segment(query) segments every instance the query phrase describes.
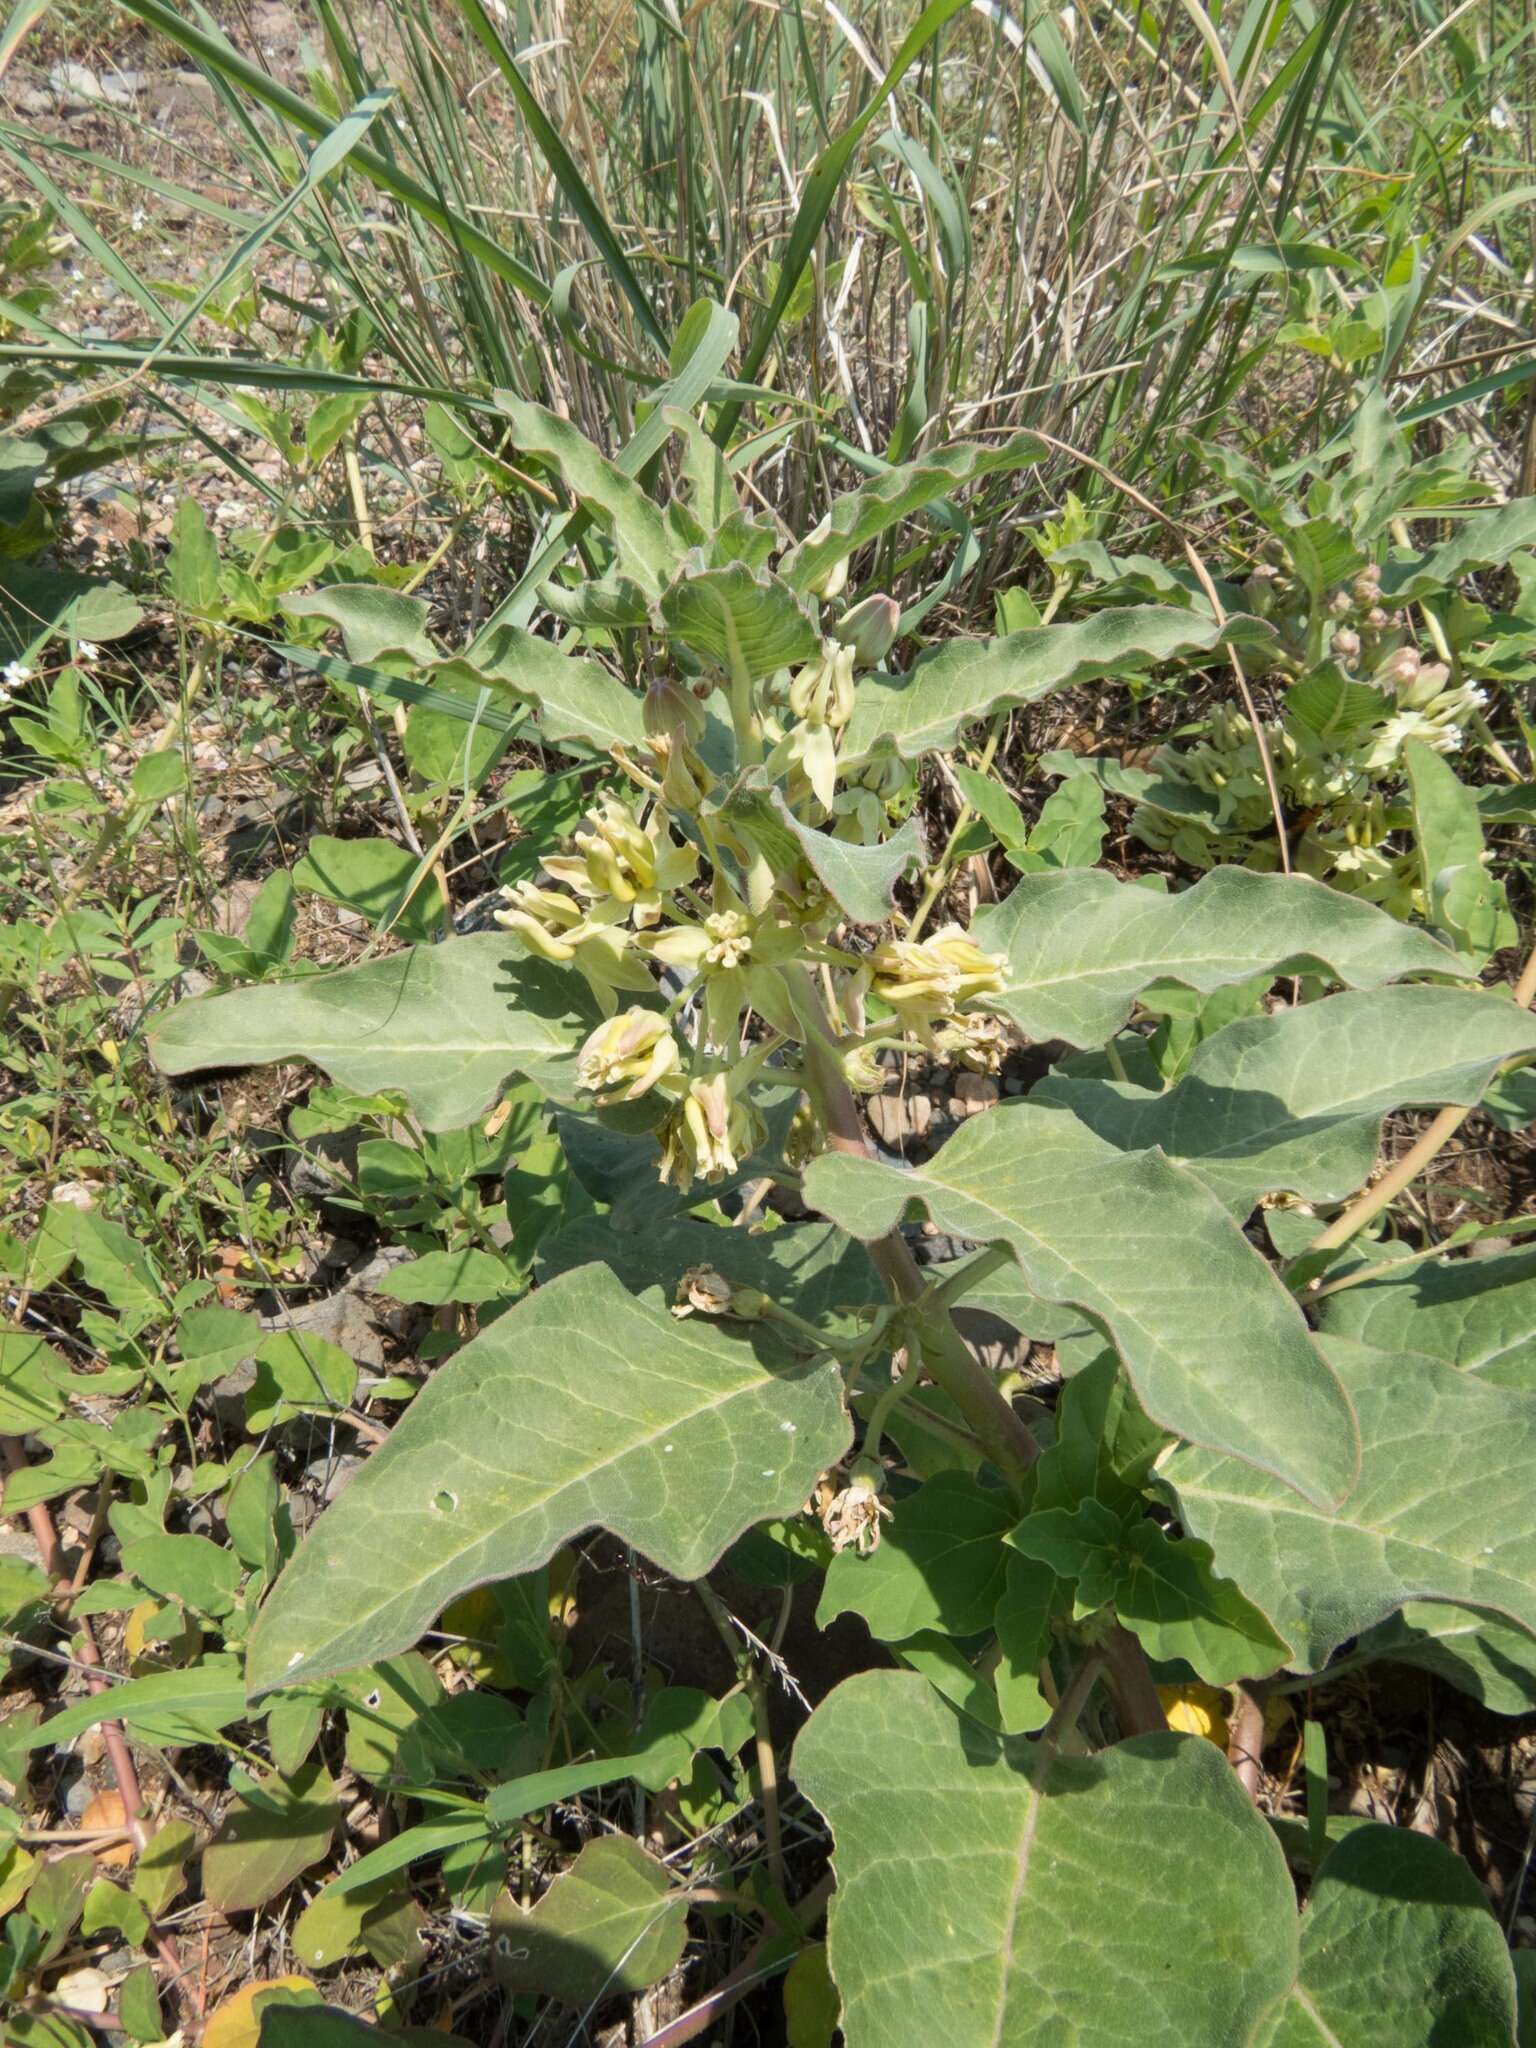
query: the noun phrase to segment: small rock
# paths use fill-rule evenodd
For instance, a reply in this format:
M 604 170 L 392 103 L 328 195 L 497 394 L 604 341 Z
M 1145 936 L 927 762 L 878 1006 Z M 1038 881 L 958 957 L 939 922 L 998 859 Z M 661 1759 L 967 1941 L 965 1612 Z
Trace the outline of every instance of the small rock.
M 953 1104 L 958 1101 L 960 1114 L 970 1114 L 994 1106 L 1000 1097 L 997 1080 L 991 1076 L 962 1071 L 955 1076 Z
M 97 1796 L 96 1789 L 86 1774 L 83 1772 L 69 1784 L 64 1794 L 63 1805 L 66 1817 L 77 1821 L 83 1818 Z
M 326 1454 L 312 1461 L 305 1469 L 304 1478 L 318 1488 L 326 1501 L 334 1500 L 346 1487 L 367 1462 L 363 1457 L 351 1454 L 336 1455 Z
M 64 61 L 53 66 L 48 75 L 48 84 L 52 93 L 68 107 L 79 107 L 100 101 L 104 96 L 102 82 L 94 70 L 88 66 L 71 61 Z
M 360 1365 L 379 1367 L 385 1363 L 386 1353 L 383 1337 L 360 1296 L 348 1286 L 333 1294 L 262 1320 L 267 1329 L 310 1333 L 337 1345 Z
M 0 1523 L 0 1558 L 33 1565 L 39 1569 L 43 1569 L 43 1559 L 40 1547 L 28 1528 Z

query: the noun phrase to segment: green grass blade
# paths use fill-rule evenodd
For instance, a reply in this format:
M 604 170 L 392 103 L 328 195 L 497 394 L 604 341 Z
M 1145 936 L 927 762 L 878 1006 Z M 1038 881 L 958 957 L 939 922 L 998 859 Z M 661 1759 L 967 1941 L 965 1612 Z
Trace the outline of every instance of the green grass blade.
M 739 373 L 743 381 L 754 381 L 768 353 L 784 311 L 809 260 L 852 156 L 873 120 L 896 89 L 903 76 L 947 22 L 971 0 L 931 0 L 902 43 L 888 71 L 868 101 L 813 164 L 794 221 L 773 299 L 758 317 Z M 718 445 L 725 445 L 739 417 L 740 405 L 734 402 L 723 408 L 713 433 Z
M 554 177 L 606 263 L 614 279 L 630 303 L 648 339 L 664 358 L 668 344 L 653 308 L 607 220 L 561 138 L 531 90 L 509 48 L 479 0 L 458 0 L 459 8 L 474 35 L 494 61 L 506 81 L 520 112 Z
M 240 86 L 249 96 L 317 140 L 325 138 L 331 125 L 323 114 L 244 58 L 230 45 L 194 27 L 159 0 L 119 0 L 129 13 L 175 42 L 216 75 Z M 543 307 L 548 300 L 548 287 L 524 263 L 443 202 L 432 190 L 370 149 L 355 150 L 352 162 L 375 184 L 453 238 L 462 249 Z

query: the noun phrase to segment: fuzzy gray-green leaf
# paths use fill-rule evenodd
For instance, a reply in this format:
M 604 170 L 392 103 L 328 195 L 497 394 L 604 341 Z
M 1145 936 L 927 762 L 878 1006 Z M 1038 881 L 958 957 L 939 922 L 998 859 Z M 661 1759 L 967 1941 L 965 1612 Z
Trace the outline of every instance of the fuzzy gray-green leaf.
M 964 727 L 1003 706 L 1033 702 L 1058 690 L 1142 672 L 1172 660 L 1215 652 L 1228 641 L 1269 640 L 1270 628 L 1242 617 L 1223 626 L 1176 607 L 1132 606 L 1102 612 L 1072 624 L 1031 627 L 995 640 L 951 640 L 904 675 L 870 674 L 860 679 L 853 716 L 843 735 L 842 762 L 848 769 L 872 757 L 894 753 L 908 760 L 953 745 Z
M 1536 1456 L 1536 1400 L 1430 1360 L 1333 1338 L 1326 1348 L 1359 1416 L 1362 1450 L 1360 1481 L 1333 1514 L 1313 1507 L 1252 1466 L 1190 1447 L 1181 1449 L 1161 1467 L 1187 1530 L 1212 1545 L 1217 1570 L 1233 1578 L 1293 1646 L 1295 1669 L 1319 1669 L 1338 1646 L 1413 1599 L 1441 1599 L 1498 1614 L 1536 1637 L 1536 1506 L 1529 1479 Z
M 1173 1734 L 1142 1737 L 1082 1758 L 1055 1755 L 1026 1740 L 998 1737 L 950 1708 L 916 1675 L 869 1671 L 845 1682 L 814 1713 L 794 1748 L 794 1779 L 831 1825 L 837 1886 L 828 1913 L 829 1956 L 847 2048 L 1026 2048 L 1059 2040 L 1080 2048 L 1189 2048 L 1247 2041 L 1293 1980 L 1299 1954 L 1292 1888 L 1279 1847 L 1213 1744 Z
M 564 1542 L 595 1525 L 607 1528 L 677 1578 L 698 1578 L 752 1522 L 798 1511 L 818 1477 L 847 1447 L 849 1429 L 836 1362 L 792 1360 L 764 1326 L 675 1319 L 654 1295 L 637 1300 L 606 1268 L 592 1265 L 564 1274 L 501 1317 L 437 1371 L 380 1449 L 317 1524 L 275 1588 L 250 1637 L 248 1681 L 255 1693 L 355 1666 L 410 1646 L 460 1592 L 538 1568 Z
M 1071 870 L 1023 877 L 1002 903 L 978 914 L 971 933 L 979 946 L 1005 959 L 1003 992 L 986 1000 L 1033 1039 L 1060 1037 L 1079 1047 L 1103 1045 L 1122 1026 L 1136 997 L 1154 981 L 1172 978 L 1205 994 L 1260 973 L 1316 973 L 1360 989 L 1426 972 L 1471 977 L 1474 968 L 1426 933 L 1403 926 L 1379 909 L 1306 878 L 1258 875 L 1239 868 L 1220 868 L 1178 895 L 1122 881 L 1101 870 Z
M 1046 1300 L 1071 1303 L 1104 1329 L 1119 1352 L 1145 1413 L 1164 1428 L 1253 1464 L 1314 1502 L 1332 1504 L 1349 1491 L 1359 1456 L 1351 1407 L 1288 1293 L 1216 1198 L 1183 1169 L 1154 1152 L 1120 1153 L 1066 1111 L 1024 1102 L 969 1120 L 924 1166 L 907 1171 L 870 1160 L 826 1153 L 807 1170 L 805 1190 L 808 1202 L 867 1242 L 894 1226 L 910 1202 L 921 1202 L 940 1229 L 976 1241 L 1008 1244 L 1031 1290 Z
M 1301 1958 L 1297 1981 L 1276 2020 L 1257 2037 L 1262 2048 L 1463 2048 L 1513 2048 L 1516 2011 L 1515 1978 L 1504 1939 L 1472 1870 L 1444 1843 L 1406 1828 L 1373 1825 L 1355 1830 L 1329 1851 L 1315 1879 L 1301 1923 Z
M 1340 1199 L 1365 1181 L 1376 1159 L 1384 1115 L 1400 1107 L 1476 1103 L 1503 1058 L 1536 1048 L 1536 1017 L 1500 996 L 1440 987 L 1404 987 L 1352 994 L 1231 1023 L 1198 1045 L 1178 1083 L 1161 1094 L 1114 1082 L 1049 1076 L 1034 1097 L 1062 1103 L 1100 1134 L 1129 1152 L 1159 1146 L 1238 1214 L 1247 1214 L 1263 1194 L 1286 1189 L 1314 1202 Z
M 156 1022 L 150 1033 L 150 1053 L 163 1072 L 173 1075 L 289 1059 L 309 1059 L 336 1080 L 363 1093 L 399 1088 L 429 1130 L 456 1129 L 487 1113 L 512 1075 L 526 1075 L 550 1092 L 568 1096 L 574 1087 L 574 1048 L 598 1020 L 594 1002 L 580 977 L 559 967 L 527 959 L 507 936 L 487 933 L 411 949 L 334 973 L 281 984 L 261 984 L 180 1004 Z

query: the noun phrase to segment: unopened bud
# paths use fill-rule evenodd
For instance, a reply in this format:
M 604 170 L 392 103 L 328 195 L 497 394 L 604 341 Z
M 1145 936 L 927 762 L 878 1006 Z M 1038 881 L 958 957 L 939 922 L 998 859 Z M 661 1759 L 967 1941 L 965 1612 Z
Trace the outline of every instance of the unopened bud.
M 845 554 L 809 582 L 807 587 L 813 595 L 827 601 L 837 598 L 847 586 L 851 558 Z M 830 514 L 822 519 L 807 538 L 805 545 L 808 549 L 817 545 L 831 534 Z
M 832 627 L 833 637 L 843 645 L 853 648 L 855 667 L 872 669 L 882 661 L 895 641 L 900 618 L 900 607 L 893 598 L 877 593 L 867 597 L 844 614 Z
M 656 677 L 647 687 L 642 706 L 642 720 L 646 734 L 656 737 L 667 736 L 679 731 L 689 740 L 697 740 L 706 728 L 707 716 L 703 704 L 690 688 L 671 677 Z
M 1332 634 L 1330 644 L 1333 655 L 1341 662 L 1349 663 L 1357 659 L 1361 651 L 1361 640 L 1359 634 L 1351 628 L 1339 627 Z
M 1379 603 L 1381 571 L 1375 564 L 1368 564 L 1355 578 L 1352 585 L 1352 593 L 1355 603 L 1363 608 L 1369 608 Z

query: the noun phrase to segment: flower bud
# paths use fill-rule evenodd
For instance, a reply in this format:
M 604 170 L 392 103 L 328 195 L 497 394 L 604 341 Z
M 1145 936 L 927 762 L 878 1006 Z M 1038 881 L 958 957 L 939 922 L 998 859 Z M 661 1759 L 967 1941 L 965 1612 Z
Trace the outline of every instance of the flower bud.
M 637 1099 L 667 1075 L 680 1069 L 681 1054 L 665 1018 L 654 1011 L 633 1007 L 600 1025 L 587 1039 L 578 1053 L 577 1072 L 581 1086 L 595 1094 L 599 1101 L 606 1104 Z
M 1359 634 L 1350 628 L 1340 627 L 1333 632 L 1330 643 L 1331 651 L 1336 659 L 1344 663 L 1349 663 L 1357 659 L 1361 651 L 1361 640 Z
M 1376 564 L 1368 564 L 1354 579 L 1351 589 L 1355 603 L 1363 609 L 1368 609 L 1379 604 L 1381 572 Z
M 493 913 L 496 922 L 514 933 L 535 956 L 554 962 L 567 963 L 575 956 L 576 943 L 568 936 L 581 922 L 581 909 L 568 897 L 524 881 L 507 890 L 508 906 Z
M 689 744 L 684 733 L 676 730 L 668 733 L 650 736 L 645 744 L 661 781 L 663 803 L 673 812 L 694 812 L 702 805 L 712 780 L 707 767 Z
M 833 637 L 844 646 L 852 648 L 856 668 L 873 668 L 881 662 L 894 643 L 900 619 L 900 607 L 893 598 L 877 593 L 867 597 L 842 615 L 832 628 Z
M 812 595 L 829 602 L 838 597 L 846 587 L 849 575 L 850 557 L 845 554 L 807 584 Z M 818 524 L 807 538 L 805 545 L 808 549 L 822 542 L 830 535 L 831 521 L 829 513 Z
M 1384 660 L 1377 669 L 1375 681 L 1397 690 L 1402 690 L 1412 685 L 1420 674 L 1422 663 L 1418 650 L 1411 646 L 1404 646 L 1397 649 Z
M 861 1044 L 843 1050 L 840 1062 L 845 1082 L 857 1094 L 870 1094 L 878 1092 L 884 1087 L 887 1076 L 880 1059 L 880 1047 L 873 1044 Z
M 645 732 L 654 738 L 680 733 L 688 740 L 697 740 L 706 728 L 707 716 L 704 705 L 691 689 L 673 678 L 664 676 L 654 678 L 646 690 L 642 706 L 642 720 Z
M 742 1320 L 757 1320 L 762 1318 L 768 1299 L 757 1289 L 736 1287 L 714 1268 L 707 1266 L 688 1268 L 679 1281 L 672 1313 L 681 1319 L 695 1312 L 708 1315 L 725 1315 Z

